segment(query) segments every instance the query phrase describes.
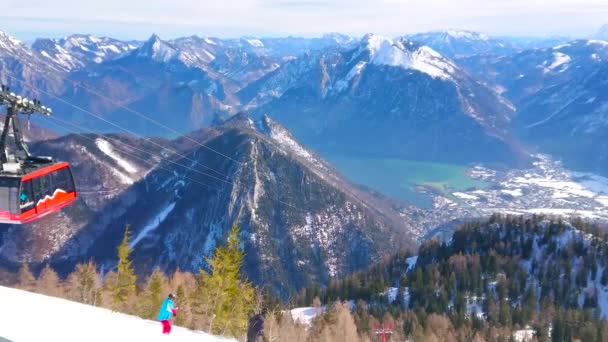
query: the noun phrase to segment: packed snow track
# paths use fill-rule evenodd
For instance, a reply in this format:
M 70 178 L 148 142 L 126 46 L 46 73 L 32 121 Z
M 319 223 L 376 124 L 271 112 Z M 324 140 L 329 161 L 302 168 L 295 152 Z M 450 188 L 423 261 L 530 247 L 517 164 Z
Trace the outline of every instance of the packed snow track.
M 170 336 L 162 335 L 160 323 L 141 319 L 137 317 L 111 312 L 110 310 L 28 292 L 4 287 L 0 287 L 0 300 L 4 306 L 4 310 L 0 310 L 0 341 L 23 342 L 58 341 L 66 342 L 99 341 L 142 341 L 151 342 L 173 340 L 171 341 L 223 342 L 234 341 L 200 332 L 174 326 Z

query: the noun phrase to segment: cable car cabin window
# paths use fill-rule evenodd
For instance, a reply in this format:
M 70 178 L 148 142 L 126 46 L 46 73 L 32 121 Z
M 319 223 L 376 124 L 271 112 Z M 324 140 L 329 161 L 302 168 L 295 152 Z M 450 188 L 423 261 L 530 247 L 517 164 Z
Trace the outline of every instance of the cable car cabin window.
M 32 180 L 26 180 L 21 185 L 21 191 L 19 199 L 20 207 L 22 213 L 31 209 L 35 207 L 36 202 L 33 190 L 32 184 Z
M 9 212 L 13 214 L 17 214 L 20 212 L 18 206 L 18 198 L 19 184 L 20 180 L 18 178 L 8 177 L 0 177 L 0 210 Z
M 56 171 L 50 174 L 51 175 L 51 179 L 53 190 L 59 189 L 69 193 L 70 192 L 74 191 L 74 186 L 72 176 L 70 171 L 67 167 Z

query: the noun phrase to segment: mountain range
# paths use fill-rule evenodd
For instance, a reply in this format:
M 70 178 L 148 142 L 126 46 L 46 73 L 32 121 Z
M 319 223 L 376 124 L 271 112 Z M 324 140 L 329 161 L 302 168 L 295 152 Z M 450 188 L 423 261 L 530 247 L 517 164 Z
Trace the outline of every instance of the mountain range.
M 50 262 L 66 270 L 79 261 L 93 257 L 105 268 L 113 267 L 115 248 L 127 223 L 133 230 L 136 268 L 145 274 L 155 268 L 197 270 L 234 222 L 240 225 L 248 259 L 245 272 L 255 283 L 266 284 L 281 295 L 315 282 L 327 283 L 330 278 L 359 270 L 396 248 L 412 245 L 421 230 L 431 229 L 420 222 L 427 212 L 349 182 L 325 160 L 335 156 L 413 160 L 464 165 L 479 163 L 508 168 L 528 165 L 531 153 L 551 153 L 574 169 L 607 175 L 606 122 L 606 82 L 608 43 L 598 38 L 566 41 L 560 38 L 528 41 L 505 37 L 495 38 L 475 32 L 450 30 L 390 38 L 370 33 L 359 39 L 334 33 L 318 38 L 253 38 L 225 39 L 195 36 L 166 40 L 154 35 L 142 43 L 80 34 L 59 39 L 38 39 L 30 47 L 0 32 L 0 81 L 19 93 L 44 100 L 59 121 L 33 117 L 33 126 L 56 130 L 57 135 L 32 134 L 32 150 L 70 161 L 82 195 L 74 206 L 25 228 L 0 227 L 0 255 L 7 264 Z

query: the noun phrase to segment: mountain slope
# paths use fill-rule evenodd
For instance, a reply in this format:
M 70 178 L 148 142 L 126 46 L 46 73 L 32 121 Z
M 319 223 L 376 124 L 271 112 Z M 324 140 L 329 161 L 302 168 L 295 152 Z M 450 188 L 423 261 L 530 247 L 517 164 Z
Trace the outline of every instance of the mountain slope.
M 206 266 L 205 257 L 209 257 L 217 245 L 222 244 L 231 225 L 236 222 L 241 228 L 243 245 L 247 254 L 245 272 L 255 284 L 265 284 L 277 294 L 286 296 L 289 292 L 316 281 L 324 283 L 332 276 L 342 275 L 363 268 L 392 249 L 413 245 L 413 224 L 403 217 L 408 209 L 353 186 L 346 181 L 329 165 L 299 144 L 288 131 L 267 117 L 255 123 L 245 115 L 238 115 L 219 126 L 190 135 L 208 147 L 201 147 L 182 137 L 172 142 L 160 141 L 164 146 L 180 151 L 186 158 L 165 156 L 188 166 L 186 168 L 152 158 L 149 152 L 158 153 L 158 148 L 148 141 L 117 136 L 89 136 L 94 141 L 70 136 L 37 144 L 34 150 L 71 161 L 80 194 L 79 202 L 56 215 L 51 215 L 33 225 L 3 228 L 0 249 L 4 260 L 12 263 L 29 262 L 36 264 L 49 261 L 62 270 L 71 270 L 73 263 L 94 257 L 104 269 L 113 267 L 116 247 L 126 224 L 132 225 L 135 267 L 143 275 L 157 266 L 169 271 L 178 268 L 195 272 Z M 126 140 L 145 152 L 134 151 L 119 143 Z M 239 161 L 232 161 L 213 152 L 210 148 Z M 124 154 L 124 149 L 140 158 Z
M 72 342 L 89 341 L 102 342 L 114 340 L 126 340 L 165 341 L 168 337 L 162 334 L 160 323 L 110 311 L 110 310 L 28 292 L 4 287 L 0 287 L 0 296 L 5 304 L 13 309 L 0 313 L 0 318 L 4 323 L 0 329 L 0 341 L 31 342 L 37 342 L 42 340 Z M 215 336 L 199 331 L 194 331 L 179 327 L 174 327 L 169 337 L 176 340 L 183 341 L 226 342 L 235 340 Z
M 604 95 L 606 86 L 606 62 L 608 58 L 608 42 L 597 40 L 576 40 L 549 48 L 528 50 L 515 54 L 504 56 L 476 56 L 458 60 L 462 65 L 511 101 L 516 109 L 511 125 L 511 130 L 524 143 L 539 151 L 552 154 L 563 159 L 569 168 L 593 172 L 606 175 L 608 157 L 603 137 L 606 133 L 606 99 Z
M 252 106 L 258 106 L 257 113 L 267 113 L 290 129 L 304 143 L 325 154 L 353 154 L 379 157 L 396 157 L 413 159 L 457 162 L 484 161 L 501 161 L 505 163 L 516 163 L 524 155 L 507 131 L 512 109 L 506 100 L 476 81 L 452 62 L 429 48 L 404 39 L 395 41 L 376 35 L 368 35 L 362 39 L 358 48 L 346 51 L 331 51 L 302 57 L 283 65 L 277 70 L 239 92 L 242 101 Z
M 537 216 L 497 216 L 484 221 L 463 224 L 447 241 L 432 239 L 422 244 L 416 256 L 401 253 L 388 258 L 364 271 L 331 283 L 321 295 L 323 302 L 346 297 L 361 305 L 360 299 L 367 301 L 377 318 L 389 311 L 396 321 L 406 321 L 404 332 L 415 336 L 417 327 L 406 322 L 423 320 L 430 313 L 445 316 L 447 326 L 453 325 L 454 330 L 464 327 L 464 340 L 473 340 L 473 335 L 482 334 L 481 340 L 491 339 L 499 333 L 504 336 L 519 334 L 523 329 L 535 331 L 538 339 L 553 335 L 555 340 L 601 340 L 607 336 L 608 300 L 608 236 L 605 227 L 598 227 L 577 219 L 569 223 L 557 218 Z M 303 292 L 303 296 L 314 294 L 316 292 Z M 434 334 L 442 334 L 441 330 L 435 330 Z

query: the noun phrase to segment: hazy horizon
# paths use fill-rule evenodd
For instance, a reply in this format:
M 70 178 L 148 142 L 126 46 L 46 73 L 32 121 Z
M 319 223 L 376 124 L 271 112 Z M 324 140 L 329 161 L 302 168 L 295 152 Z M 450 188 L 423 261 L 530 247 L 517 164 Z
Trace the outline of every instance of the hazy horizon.
M 225 38 L 248 36 L 267 37 L 297 36 L 302 37 L 317 37 L 330 32 L 336 32 L 358 37 L 370 32 L 391 36 L 447 29 L 467 30 L 485 33 L 494 36 L 542 37 L 560 36 L 577 37 L 590 37 L 608 21 L 608 1 L 600 0 L 458 0 L 377 0 L 373 1 L 353 0 L 226 0 L 220 3 L 200 3 L 194 0 L 175 0 L 170 2 L 158 0 L 133 0 L 126 2 L 117 0 L 85 1 L 75 7 L 70 0 L 59 0 L 52 2 L 36 0 L 2 0 L 11 11 L 0 14 L 0 29 L 22 40 L 29 41 L 38 37 L 59 37 L 77 33 L 83 33 L 129 40 L 144 40 L 154 33 L 166 39 L 192 35 Z

